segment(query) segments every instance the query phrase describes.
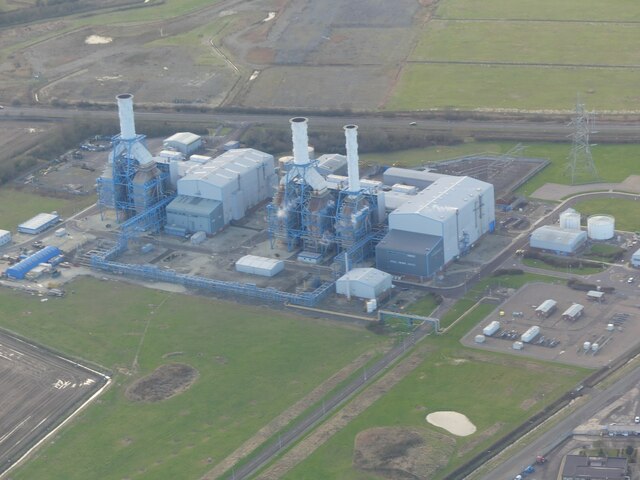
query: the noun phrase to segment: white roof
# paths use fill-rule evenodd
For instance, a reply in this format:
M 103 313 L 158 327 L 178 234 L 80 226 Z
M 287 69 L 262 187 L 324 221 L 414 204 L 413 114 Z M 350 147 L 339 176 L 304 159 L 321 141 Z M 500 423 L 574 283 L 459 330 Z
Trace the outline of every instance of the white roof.
M 188 145 L 200 140 L 202 138 L 198 135 L 190 132 L 178 132 L 173 135 L 165 139 L 164 142 L 176 142 Z
M 284 261 L 271 258 L 257 256 L 251 255 L 245 255 L 239 259 L 236 263 L 236 265 L 247 266 L 264 269 L 271 269 L 278 266 Z
M 572 305 L 561 315 L 566 316 L 575 316 L 579 314 L 584 308 L 583 305 L 577 303 Z
M 537 229 L 531 234 L 531 238 L 541 242 L 549 242 L 570 245 L 579 240 L 587 235 L 586 232 L 579 230 L 573 230 L 565 229 L 552 225 L 545 225 Z
M 640 257 L 640 249 L 636 250 L 632 255 L 632 256 L 638 258 L 636 257 Z
M 236 149 L 228 151 L 212 160 L 203 164 L 191 162 L 192 166 L 187 170 L 186 174 L 180 181 L 200 180 L 222 188 L 230 183 L 235 182 L 239 175 L 241 176 L 250 171 L 258 168 L 266 162 L 272 161 L 273 157 L 269 154 L 253 149 Z
M 35 230 L 50 222 L 57 220 L 59 217 L 59 215 L 47 213 L 41 213 L 19 225 L 20 228 L 27 229 L 33 229 Z
M 542 312 L 546 312 L 550 310 L 555 307 L 557 304 L 556 300 L 551 299 L 547 299 L 541 304 L 536 308 L 536 311 Z
M 595 290 L 589 290 L 587 294 L 588 297 L 598 298 L 602 298 L 604 296 L 604 292 Z
M 490 184 L 469 177 L 447 176 L 441 176 L 437 180 L 402 204 L 395 210 L 393 214 L 417 214 L 430 218 L 439 218 L 453 214 L 459 209 L 468 204 L 470 200 L 493 188 Z
M 6 230 L 0 229 L 0 237 L 4 236 L 11 233 L 11 232 Z
M 390 274 L 373 268 L 354 268 L 338 279 L 338 281 L 358 281 L 370 285 L 377 285 L 392 277 Z

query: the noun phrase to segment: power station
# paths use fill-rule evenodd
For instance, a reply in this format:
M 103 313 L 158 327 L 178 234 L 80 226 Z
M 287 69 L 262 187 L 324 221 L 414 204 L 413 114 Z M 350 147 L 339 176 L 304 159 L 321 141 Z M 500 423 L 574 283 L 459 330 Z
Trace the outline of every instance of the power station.
M 421 279 L 432 277 L 449 263 L 467 253 L 481 237 L 495 229 L 494 190 L 491 184 L 466 176 L 453 176 L 431 171 L 390 168 L 371 178 L 360 178 L 357 125 L 344 125 L 346 155 L 328 154 L 316 159 L 308 140 L 308 118 L 298 117 L 290 119 L 293 157 L 282 157 L 277 164 L 272 155 L 250 148 L 232 148 L 214 158 L 201 154 L 202 138 L 189 132 L 180 132 L 163 141 L 164 149 L 154 157 L 146 147 L 145 137 L 135 132 L 132 94 L 117 95 L 121 133 L 113 137 L 107 169 L 97 181 L 100 208 L 113 210 L 121 231 L 117 246 L 93 257 L 92 266 L 120 273 L 301 304 L 313 305 L 332 288 L 337 277 L 357 267 L 374 267 L 388 274 L 409 276 Z M 119 263 L 115 259 L 127 249 L 129 239 L 147 232 L 161 232 L 182 237 L 196 234 L 201 239 L 218 234 L 228 226 L 241 222 L 256 209 L 265 213 L 266 231 L 271 249 L 284 249 L 292 259 L 304 264 L 331 265 L 336 275 L 332 281 L 321 282 L 313 291 L 283 292 L 273 288 L 181 274 L 154 266 Z M 237 268 L 237 272 L 253 272 L 256 268 Z M 358 280 L 378 277 L 372 272 Z M 281 262 L 273 275 L 285 268 Z

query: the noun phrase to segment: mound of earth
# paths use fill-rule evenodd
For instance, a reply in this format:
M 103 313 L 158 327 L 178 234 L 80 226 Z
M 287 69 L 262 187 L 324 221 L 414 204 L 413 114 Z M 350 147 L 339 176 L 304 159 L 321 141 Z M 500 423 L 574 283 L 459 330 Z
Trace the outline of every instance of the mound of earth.
M 391 427 L 382 427 L 365 430 L 359 433 L 355 440 L 353 465 L 360 469 L 390 480 L 411 480 L 432 478 L 438 470 L 446 466 L 455 449 L 455 440 L 449 436 L 436 432 L 411 428 Z
M 134 401 L 154 402 L 163 400 L 172 397 L 185 391 L 194 383 L 198 376 L 198 371 L 190 365 L 175 363 L 160 366 L 150 374 L 137 380 L 126 389 L 125 394 L 129 400 Z

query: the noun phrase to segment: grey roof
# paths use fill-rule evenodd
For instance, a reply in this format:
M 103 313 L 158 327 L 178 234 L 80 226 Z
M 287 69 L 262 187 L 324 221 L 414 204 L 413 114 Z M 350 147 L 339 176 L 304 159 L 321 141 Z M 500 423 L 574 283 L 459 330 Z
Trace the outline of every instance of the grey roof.
M 564 316 L 568 316 L 573 317 L 579 314 L 584 308 L 584 306 L 580 304 L 575 303 L 565 310 L 562 315 Z
M 565 245 L 571 245 L 584 239 L 586 239 L 587 235 L 586 231 L 563 229 L 557 226 L 549 225 L 545 225 L 535 230 L 531 235 L 531 237 L 534 241 L 543 242 L 557 243 Z
M 415 181 L 425 185 L 430 184 L 441 178 L 449 176 L 447 175 L 438 173 L 427 170 L 417 170 L 394 167 L 391 167 L 384 171 L 383 176 L 383 180 L 386 185 L 391 185 L 399 179 L 410 185 Z
M 337 171 L 346 167 L 347 163 L 347 159 L 346 156 L 339 154 L 324 154 L 318 158 L 318 169 L 326 171 L 328 173 L 332 173 Z
M 166 209 L 168 213 L 173 213 L 190 214 L 200 216 L 209 216 L 217 209 L 221 202 L 214 200 L 183 195 L 179 195 L 167 205 Z
M 422 255 L 426 254 L 436 247 L 442 240 L 441 236 L 437 236 L 392 229 L 379 243 L 378 246 L 386 249 Z
M 194 143 L 200 140 L 202 138 L 198 135 L 190 132 L 178 132 L 173 135 L 165 139 L 163 143 L 172 142 L 176 142 L 181 143 L 187 145 Z
M 604 295 L 604 291 L 590 290 L 587 294 L 588 297 L 598 298 L 602 298 Z
M 582 478 L 590 480 L 621 480 L 625 478 L 627 467 L 627 459 L 620 457 L 589 457 L 578 455 L 566 455 L 565 462 L 562 474 L 563 477 L 569 477 L 577 479 Z
M 547 299 L 538 306 L 535 311 L 537 312 L 541 312 L 545 313 L 551 310 L 556 307 L 557 303 L 555 300 L 551 299 Z

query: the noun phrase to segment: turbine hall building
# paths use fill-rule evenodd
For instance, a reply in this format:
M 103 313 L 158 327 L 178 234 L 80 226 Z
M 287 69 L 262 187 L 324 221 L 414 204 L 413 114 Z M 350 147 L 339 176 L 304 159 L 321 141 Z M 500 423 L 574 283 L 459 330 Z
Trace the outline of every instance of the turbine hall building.
M 470 177 L 459 177 L 423 172 L 433 181 L 425 188 L 415 195 L 407 195 L 406 200 L 388 216 L 389 233 L 385 236 L 376 249 L 376 261 L 378 268 L 393 273 L 412 275 L 422 277 L 431 276 L 449 262 L 466 253 L 481 236 L 494 230 L 495 224 L 494 192 L 493 185 Z M 398 172 L 395 172 L 392 181 L 398 181 Z

